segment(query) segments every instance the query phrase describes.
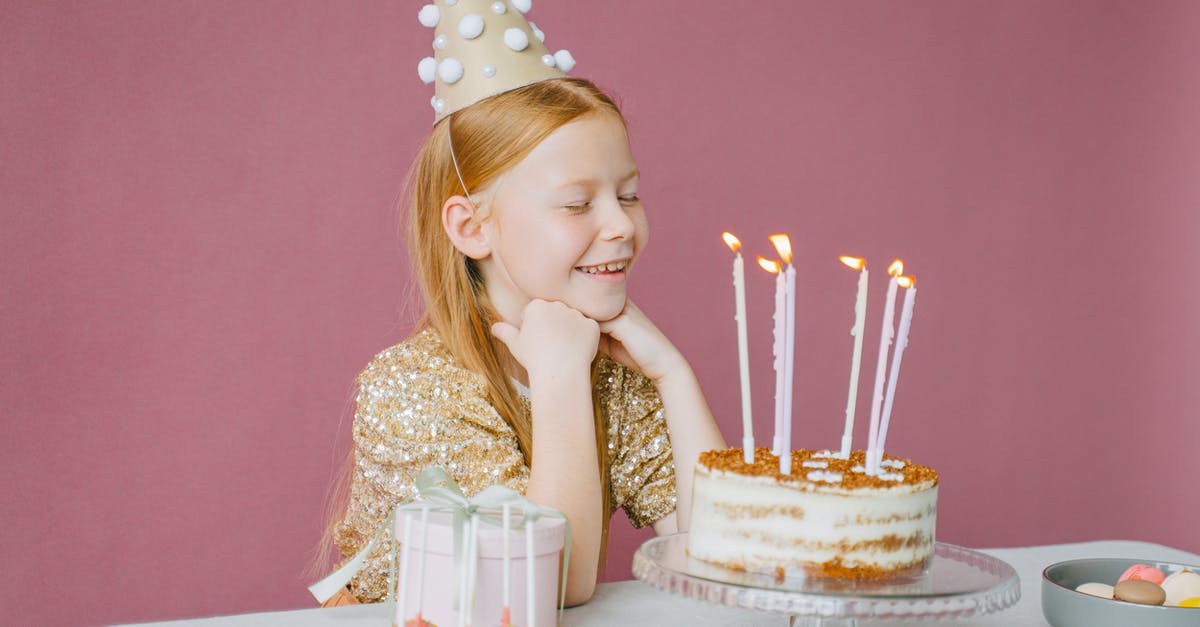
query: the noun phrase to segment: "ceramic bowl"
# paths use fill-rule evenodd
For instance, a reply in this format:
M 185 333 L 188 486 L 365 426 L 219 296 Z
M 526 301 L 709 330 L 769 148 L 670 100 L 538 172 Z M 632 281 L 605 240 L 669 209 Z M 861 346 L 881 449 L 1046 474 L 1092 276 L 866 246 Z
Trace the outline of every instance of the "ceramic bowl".
M 1072 560 L 1052 564 L 1042 572 L 1042 607 L 1045 618 L 1053 627 L 1128 627 L 1133 626 L 1196 627 L 1200 624 L 1200 608 L 1185 608 L 1142 605 L 1097 597 L 1075 591 L 1076 587 L 1089 581 L 1114 585 L 1127 568 L 1136 564 L 1154 565 L 1169 575 L 1184 569 L 1200 572 L 1200 566 L 1148 560 L 1111 558 L 1095 558 Z

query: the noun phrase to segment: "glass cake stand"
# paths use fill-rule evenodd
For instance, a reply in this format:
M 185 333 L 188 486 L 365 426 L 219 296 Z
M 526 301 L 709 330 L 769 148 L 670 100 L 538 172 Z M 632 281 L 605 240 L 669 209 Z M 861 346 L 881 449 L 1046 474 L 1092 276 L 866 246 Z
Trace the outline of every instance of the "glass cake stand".
M 635 577 L 665 591 L 721 605 L 778 613 L 791 616 L 791 626 L 853 627 L 861 620 L 919 620 L 924 621 L 964 618 L 1001 611 L 1016 604 L 1020 597 L 1019 579 L 1014 569 L 1004 561 L 976 551 L 944 543 L 936 543 L 933 557 L 928 568 L 921 574 L 880 582 L 860 582 L 813 578 L 789 577 L 781 581 L 770 575 L 730 570 L 689 557 L 686 552 L 687 533 L 652 538 L 639 547 L 633 558 L 633 573 Z

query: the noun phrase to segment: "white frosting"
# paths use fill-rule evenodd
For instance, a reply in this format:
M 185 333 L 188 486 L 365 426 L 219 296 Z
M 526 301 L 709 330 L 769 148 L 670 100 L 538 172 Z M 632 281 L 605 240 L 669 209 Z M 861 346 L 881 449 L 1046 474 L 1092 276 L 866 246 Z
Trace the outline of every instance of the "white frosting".
M 546 54 L 541 57 L 542 63 L 548 67 L 555 67 L 556 63 L 555 57 L 550 54 Z
M 877 475 L 879 479 L 887 481 L 903 481 L 904 477 L 902 474 L 896 473 L 889 473 L 885 472 Z
M 888 460 L 883 460 L 880 464 L 881 467 L 886 467 L 898 469 L 901 469 L 905 467 L 905 462 L 901 460 L 891 459 L 886 459 Z
M 491 4 L 491 10 L 494 14 L 501 15 L 506 13 L 507 9 L 505 3 L 500 1 L 496 1 Z
M 445 35 L 437 35 L 433 41 L 433 48 L 439 50 L 443 50 L 446 48 L 447 42 Z
M 807 473 L 806 478 L 810 481 L 833 483 L 839 483 L 842 481 L 843 477 L 842 473 L 831 471 L 815 470 Z
M 436 79 L 437 61 L 432 57 L 425 57 L 418 63 L 418 74 L 421 80 L 426 84 L 432 83 Z
M 525 50 L 529 44 L 528 36 L 523 30 L 514 27 L 506 29 L 504 33 L 504 41 L 506 46 L 515 51 L 519 52 Z
M 828 462 L 824 461 L 814 460 L 806 460 L 802 463 L 802 467 L 809 468 L 828 468 Z
M 457 30 L 460 35 L 466 39 L 471 40 L 480 36 L 484 29 L 484 22 L 483 17 L 477 14 L 467 14 L 460 19 Z
M 442 61 L 438 66 L 438 75 L 446 84 L 453 84 L 462 78 L 464 71 L 462 63 L 453 57 L 442 59 Z
M 513 7 L 523 14 L 529 12 L 531 9 L 532 0 L 512 0 Z
M 440 20 L 440 11 L 438 7 L 432 4 L 426 4 L 419 10 L 418 17 L 419 22 L 424 26 L 430 28 L 436 27 Z
M 490 65 L 484 65 L 481 69 L 481 74 L 486 78 L 490 78 L 495 76 L 496 72 L 495 66 L 488 64 Z M 525 396 L 528 397 L 529 395 L 526 390 Z
M 576 61 L 568 50 L 562 49 L 553 54 L 559 68 L 564 72 L 570 72 L 576 64 Z
M 694 481 L 692 521 L 687 544 L 691 557 L 759 572 L 801 569 L 839 559 L 844 566 L 899 569 L 931 557 L 935 538 L 937 487 L 930 482 L 854 488 L 835 483 L 821 483 L 827 474 L 841 477 L 840 473 L 819 470 L 808 473 L 810 482 L 780 481 L 773 477 L 739 475 L 698 465 Z M 917 540 L 895 546 L 894 537 Z
M 545 41 L 545 35 L 543 31 L 537 27 L 537 25 L 533 22 L 528 22 L 531 29 L 536 38 L 543 42 Z
M 840 458 L 840 453 L 838 452 L 827 450 L 822 450 L 812 454 L 812 457 L 817 458 L 823 458 L 827 459 Z

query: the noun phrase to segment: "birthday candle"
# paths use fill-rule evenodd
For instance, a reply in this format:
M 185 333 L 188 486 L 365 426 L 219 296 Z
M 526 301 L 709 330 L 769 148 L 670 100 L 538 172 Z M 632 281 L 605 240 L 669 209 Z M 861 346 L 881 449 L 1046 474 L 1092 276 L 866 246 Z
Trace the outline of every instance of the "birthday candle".
M 869 276 L 864 259 L 844 256 L 839 259 L 849 267 L 860 270 L 854 310 L 856 319 L 850 333 L 854 337 L 848 396 L 845 414 L 845 421 L 839 457 L 847 460 L 851 451 L 854 425 L 864 332 Z
M 894 334 L 894 312 L 898 278 L 903 272 L 903 261 L 896 260 L 888 267 L 889 281 L 881 330 L 870 422 L 868 446 L 864 462 L 865 470 L 868 475 L 878 474 L 878 470 L 872 463 L 878 443 L 877 441 L 880 415 L 883 397 L 888 349 Z
M 795 318 L 795 301 L 796 297 L 795 276 L 790 240 L 787 235 L 777 234 L 770 237 L 783 262 L 787 264 L 787 268 L 782 274 L 784 278 L 784 315 L 785 319 L 783 341 L 783 407 L 781 421 L 782 428 L 780 462 L 780 474 L 789 475 L 791 471 L 793 404 L 793 382 Z
M 768 272 L 775 274 L 775 286 L 773 344 L 773 364 L 776 375 L 774 424 L 772 444 L 772 452 L 778 456 L 782 455 L 782 430 L 783 418 L 784 388 L 783 379 L 784 375 L 783 360 L 785 356 L 784 345 L 784 338 L 786 319 L 785 298 L 786 280 L 781 271 L 781 263 L 774 261 L 770 261 L 760 256 L 756 259 L 761 267 Z
M 748 348 L 745 293 L 744 262 L 740 250 L 740 241 L 730 233 L 726 232 L 722 234 L 727 245 L 736 253 L 733 265 L 733 280 L 735 292 L 735 315 L 738 343 L 739 371 L 741 388 L 744 462 L 750 465 L 754 460 L 754 447 L 748 357 Z
M 901 277 L 897 282 L 906 289 L 899 326 L 897 339 L 893 355 L 883 410 L 877 448 L 874 460 L 874 468 L 879 469 L 881 465 L 901 364 L 902 356 L 908 342 L 908 336 L 911 324 L 916 293 L 915 280 L 911 277 Z

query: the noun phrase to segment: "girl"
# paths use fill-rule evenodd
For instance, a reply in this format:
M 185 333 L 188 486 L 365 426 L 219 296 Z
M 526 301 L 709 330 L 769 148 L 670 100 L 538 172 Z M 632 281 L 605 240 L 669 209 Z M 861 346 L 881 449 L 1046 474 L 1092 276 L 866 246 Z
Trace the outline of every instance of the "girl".
M 377 355 L 360 375 L 354 427 L 354 465 L 347 507 L 333 531 L 343 556 L 356 554 L 394 504 L 415 496 L 414 478 L 428 465 L 443 466 L 468 496 L 499 482 L 567 515 L 573 531 L 566 597 L 568 606 L 585 602 L 593 594 L 612 512 L 622 507 L 636 526 L 652 525 L 658 534 L 687 530 L 693 465 L 700 451 L 725 446 L 690 366 L 677 349 L 627 297 L 626 282 L 648 240 L 647 221 L 638 193 L 639 174 L 629 147 L 624 119 L 612 101 L 588 81 L 563 77 L 543 80 L 481 100 L 445 116 L 436 124 L 416 157 L 411 175 L 410 250 L 427 309 L 413 337 Z M 385 595 L 388 546 L 381 546 L 348 588 L 361 601 L 377 601 Z

